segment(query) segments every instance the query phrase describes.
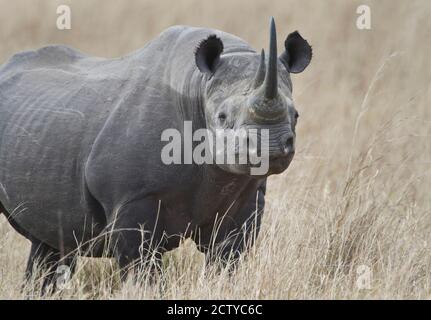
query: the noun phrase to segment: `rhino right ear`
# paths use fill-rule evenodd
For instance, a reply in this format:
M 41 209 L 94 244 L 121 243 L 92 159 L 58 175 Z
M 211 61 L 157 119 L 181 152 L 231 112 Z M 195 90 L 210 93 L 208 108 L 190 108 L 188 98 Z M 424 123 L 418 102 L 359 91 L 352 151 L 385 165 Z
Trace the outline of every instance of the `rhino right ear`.
M 312 58 L 312 48 L 304 38 L 300 35 L 298 31 L 289 34 L 285 42 L 285 50 L 280 57 L 280 59 L 287 68 L 289 72 L 294 73 L 299 73 L 303 71 L 309 64 Z
M 210 74 L 214 73 L 218 63 L 220 59 L 220 56 L 223 51 L 223 42 L 215 35 L 210 35 L 208 38 L 200 42 L 195 51 L 195 61 L 198 68 L 202 73 Z

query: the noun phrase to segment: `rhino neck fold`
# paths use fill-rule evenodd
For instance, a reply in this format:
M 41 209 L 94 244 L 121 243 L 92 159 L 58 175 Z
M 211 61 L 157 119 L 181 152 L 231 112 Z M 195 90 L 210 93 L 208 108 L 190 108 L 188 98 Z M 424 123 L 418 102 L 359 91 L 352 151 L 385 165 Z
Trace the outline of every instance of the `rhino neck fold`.
M 234 205 L 238 205 L 245 190 L 251 186 L 257 185 L 261 179 L 256 179 L 249 176 L 233 174 L 225 171 L 215 165 L 202 165 L 196 188 L 196 192 L 193 198 L 193 211 L 192 213 L 195 224 L 200 227 L 213 226 L 214 220 L 217 216 L 219 220 L 225 215 L 229 215 L 229 211 L 234 212 L 237 210 L 232 210 Z
M 204 109 L 204 96 L 203 98 L 205 80 L 201 74 L 192 69 L 188 72 L 185 72 L 176 83 L 174 87 L 174 105 L 178 113 L 178 118 L 182 123 L 177 124 L 182 128 L 184 121 L 192 121 L 194 130 L 201 128 L 206 128 Z

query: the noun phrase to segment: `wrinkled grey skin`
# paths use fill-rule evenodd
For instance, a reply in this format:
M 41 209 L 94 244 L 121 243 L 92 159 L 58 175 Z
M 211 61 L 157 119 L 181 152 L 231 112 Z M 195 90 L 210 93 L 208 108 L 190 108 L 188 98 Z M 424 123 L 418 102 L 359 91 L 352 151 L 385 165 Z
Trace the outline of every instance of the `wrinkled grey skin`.
M 28 278 L 36 261 L 52 272 L 59 262 L 73 266 L 72 255 L 79 246 L 79 254 L 98 257 L 104 252 L 116 258 L 123 270 L 135 263 L 139 266 L 146 262 L 147 252 L 156 253 L 156 257 L 178 246 L 181 236 L 193 238 L 201 251 L 206 252 L 210 261 L 214 252 L 223 258 L 236 257 L 245 249 L 245 242 L 251 243 L 258 231 L 264 207 L 266 176 L 250 176 L 244 166 L 190 165 L 164 165 L 159 154 L 166 142 L 160 142 L 163 129 L 175 128 L 181 131 L 185 120 L 193 120 L 193 128 L 249 127 L 270 128 L 271 151 L 270 174 L 285 171 L 293 156 L 296 114 L 291 98 L 291 83 L 289 69 L 298 68 L 301 56 L 292 49 L 290 61 L 278 59 L 278 96 L 263 107 L 268 107 L 277 100 L 284 112 L 282 119 L 275 122 L 252 116 L 250 101 L 261 89 L 252 87 L 262 58 L 246 42 L 232 35 L 216 30 L 176 26 L 166 30 L 142 49 L 122 58 L 110 59 L 91 57 L 65 46 L 52 46 L 15 55 L 0 69 L 0 208 L 14 228 L 33 243 L 26 273 Z M 223 45 L 223 51 L 214 65 L 199 64 L 195 55 L 208 44 L 204 41 L 213 33 Z M 211 239 L 216 219 L 221 220 L 215 241 Z M 225 119 L 219 116 L 224 111 Z

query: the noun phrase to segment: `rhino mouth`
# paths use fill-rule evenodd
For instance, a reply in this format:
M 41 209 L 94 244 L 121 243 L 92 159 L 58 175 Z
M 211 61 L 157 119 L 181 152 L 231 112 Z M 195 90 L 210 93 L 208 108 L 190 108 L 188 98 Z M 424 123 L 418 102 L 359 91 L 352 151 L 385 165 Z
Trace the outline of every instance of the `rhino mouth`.
M 270 158 L 267 164 L 266 168 L 262 163 L 254 164 L 249 162 L 246 164 L 225 164 L 219 165 L 222 169 L 231 173 L 242 175 L 253 176 L 260 178 L 269 176 L 275 174 L 279 174 L 283 172 L 288 168 L 292 161 L 294 157 L 295 152 L 291 152 L 285 156 L 282 156 L 274 158 Z M 258 170 L 253 173 L 252 169 L 261 169 L 260 171 Z
M 286 170 L 289 166 L 293 159 L 295 152 L 293 151 L 286 156 L 284 157 L 279 157 L 274 159 L 270 159 L 269 166 L 269 174 L 279 174 Z

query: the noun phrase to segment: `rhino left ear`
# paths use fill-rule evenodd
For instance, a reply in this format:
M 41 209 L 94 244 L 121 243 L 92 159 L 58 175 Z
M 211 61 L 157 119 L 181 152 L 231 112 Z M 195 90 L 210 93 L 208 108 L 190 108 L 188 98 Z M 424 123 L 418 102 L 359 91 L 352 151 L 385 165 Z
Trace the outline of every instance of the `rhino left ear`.
M 195 51 L 195 61 L 198 68 L 202 73 L 213 74 L 215 70 L 220 59 L 220 56 L 223 51 L 223 42 L 215 35 L 210 35 L 207 39 L 201 41 Z
M 280 59 L 287 68 L 289 72 L 294 73 L 299 73 L 303 71 L 309 64 L 312 58 L 312 48 L 304 38 L 300 35 L 298 31 L 296 31 L 290 34 L 289 34 L 285 41 L 285 51 L 281 54 Z

